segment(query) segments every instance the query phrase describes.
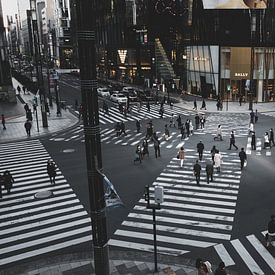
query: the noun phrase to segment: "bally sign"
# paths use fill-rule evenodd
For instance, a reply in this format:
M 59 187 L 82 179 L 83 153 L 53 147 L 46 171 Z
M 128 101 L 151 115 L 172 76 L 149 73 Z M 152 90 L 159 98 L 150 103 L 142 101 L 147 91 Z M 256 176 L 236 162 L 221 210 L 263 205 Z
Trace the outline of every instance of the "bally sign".
M 234 76 L 237 77 L 248 77 L 248 73 L 235 73 Z

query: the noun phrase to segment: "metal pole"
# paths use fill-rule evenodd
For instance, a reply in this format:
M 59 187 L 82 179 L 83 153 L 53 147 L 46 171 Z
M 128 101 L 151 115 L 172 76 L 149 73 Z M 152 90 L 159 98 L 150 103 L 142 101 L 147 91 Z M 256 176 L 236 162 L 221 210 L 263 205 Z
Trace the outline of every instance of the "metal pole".
M 229 91 L 227 91 L 226 94 L 227 94 L 227 98 L 226 107 L 226 111 L 228 111 L 228 102 L 229 98 L 228 97 Z
M 35 61 L 37 77 L 39 91 L 41 107 L 42 123 L 43 127 L 48 127 L 47 115 L 45 107 L 46 99 L 45 93 L 43 76 L 42 69 L 41 55 L 39 39 L 38 26 L 37 22 L 36 7 L 36 0 L 30 0 L 30 4 L 32 15 L 32 19 L 33 35 L 34 43 Z
M 38 117 L 38 113 L 36 107 L 35 110 L 36 118 L 37 126 L 37 130 L 39 133 L 39 128 Z
M 85 139 L 87 168 L 89 191 L 92 229 L 94 253 L 95 274 L 100 275 L 109 275 L 109 262 L 108 243 L 106 221 L 106 214 L 104 192 L 103 177 L 101 173 L 102 169 L 102 159 L 100 135 L 98 101 L 97 88 L 96 57 L 96 39 L 95 34 L 97 11 L 97 0 L 83 0 L 76 1 L 77 23 L 77 32 L 80 72 L 82 101 L 83 107 L 83 119 Z
M 157 246 L 156 231 L 156 208 L 153 207 L 153 227 L 154 243 L 154 258 L 155 272 L 158 272 L 157 255 Z

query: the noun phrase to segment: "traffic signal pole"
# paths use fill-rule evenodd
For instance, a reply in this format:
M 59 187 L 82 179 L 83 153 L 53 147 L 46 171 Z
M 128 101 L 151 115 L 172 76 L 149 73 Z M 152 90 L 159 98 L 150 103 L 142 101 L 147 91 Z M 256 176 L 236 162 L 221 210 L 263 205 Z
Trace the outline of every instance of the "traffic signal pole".
M 97 86 L 96 63 L 96 42 L 95 36 L 97 0 L 76 0 L 77 20 L 77 32 L 80 72 L 82 101 L 83 111 L 83 118 L 86 152 L 86 158 L 88 179 L 90 203 L 94 254 L 95 273 L 98 275 L 105 275 L 109 274 L 109 263 L 107 237 L 106 219 L 104 191 L 102 168 L 102 160 L 100 134 L 98 105 Z

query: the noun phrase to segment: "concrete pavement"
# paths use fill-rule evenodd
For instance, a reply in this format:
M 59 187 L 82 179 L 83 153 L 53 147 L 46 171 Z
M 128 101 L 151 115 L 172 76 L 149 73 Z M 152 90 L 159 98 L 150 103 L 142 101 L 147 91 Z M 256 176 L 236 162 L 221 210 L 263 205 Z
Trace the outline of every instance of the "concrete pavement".
M 0 113 L 5 115 L 6 119 L 6 131 L 1 128 L 0 133 L 0 142 L 7 142 L 11 141 L 24 139 L 28 139 L 24 126 L 24 124 L 26 121 L 25 111 L 23 107 L 24 102 L 28 104 L 31 109 L 33 104 L 34 95 L 30 93 L 24 94 L 21 88 L 21 92 L 17 99 L 17 104 L 13 104 L 3 103 L 0 104 Z M 31 132 L 31 138 L 37 138 L 60 131 L 67 129 L 73 126 L 80 120 L 68 110 L 61 109 L 62 116 L 56 116 L 56 105 L 57 104 L 53 103 L 53 107 L 50 107 L 50 115 L 47 116 L 48 120 L 48 127 L 43 129 L 42 125 L 42 121 L 39 100 L 38 101 L 37 111 L 38 119 L 38 127 L 37 124 L 36 116 L 33 112 L 33 118 Z M 15 79 L 13 79 L 13 85 L 15 88 L 19 85 L 21 87 L 23 86 Z

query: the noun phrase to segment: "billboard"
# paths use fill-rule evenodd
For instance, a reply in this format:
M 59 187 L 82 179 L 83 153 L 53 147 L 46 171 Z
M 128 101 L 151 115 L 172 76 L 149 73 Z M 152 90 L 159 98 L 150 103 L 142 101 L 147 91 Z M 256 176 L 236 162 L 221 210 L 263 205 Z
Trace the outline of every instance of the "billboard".
M 267 0 L 203 0 L 204 9 L 266 9 L 267 7 Z

